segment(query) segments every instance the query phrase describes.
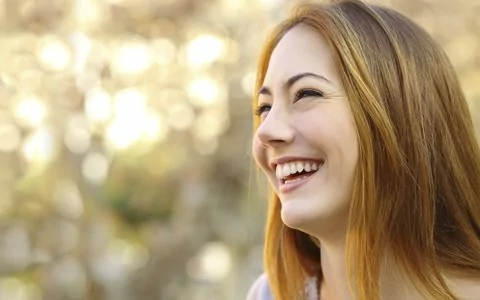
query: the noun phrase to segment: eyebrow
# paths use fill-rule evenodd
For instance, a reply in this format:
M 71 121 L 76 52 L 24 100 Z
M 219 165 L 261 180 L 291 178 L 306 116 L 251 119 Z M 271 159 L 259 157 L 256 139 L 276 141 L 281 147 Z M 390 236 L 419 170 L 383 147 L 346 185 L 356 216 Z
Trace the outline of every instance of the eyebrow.
M 291 77 L 285 82 L 284 87 L 286 90 L 290 89 L 293 84 L 299 80 L 305 77 L 314 77 L 321 80 L 326 82 L 331 83 L 326 77 L 313 73 L 309 72 L 305 72 L 293 76 Z M 264 86 L 263 86 L 258 90 L 258 95 L 262 94 L 271 96 L 272 95 L 271 91 L 268 87 Z

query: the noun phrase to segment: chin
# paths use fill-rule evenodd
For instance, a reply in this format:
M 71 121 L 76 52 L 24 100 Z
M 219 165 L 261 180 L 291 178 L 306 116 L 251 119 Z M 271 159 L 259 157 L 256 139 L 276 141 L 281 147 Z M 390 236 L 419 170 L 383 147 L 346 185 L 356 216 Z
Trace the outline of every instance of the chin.
M 318 223 L 322 217 L 314 211 L 308 206 L 290 202 L 282 204 L 281 215 L 282 220 L 285 225 L 290 228 L 299 230 L 304 231 L 311 227 L 316 223 Z
M 317 237 L 320 238 L 330 233 L 337 232 L 344 229 L 348 221 L 348 209 L 347 205 L 343 206 L 333 205 L 329 205 L 325 207 L 312 207 L 312 205 L 305 205 L 308 203 L 294 203 L 294 201 L 289 201 L 286 203 L 282 203 L 281 216 L 282 221 L 287 227 L 298 230 Z

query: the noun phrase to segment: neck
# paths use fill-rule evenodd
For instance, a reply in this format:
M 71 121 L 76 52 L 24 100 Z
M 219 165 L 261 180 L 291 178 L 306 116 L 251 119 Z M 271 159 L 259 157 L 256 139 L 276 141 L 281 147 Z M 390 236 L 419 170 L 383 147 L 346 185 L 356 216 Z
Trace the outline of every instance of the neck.
M 320 244 L 320 256 L 323 279 L 320 288 L 320 300 L 334 299 L 345 300 L 353 299 L 352 295 L 348 287 L 346 267 L 345 256 L 345 243 L 341 241 L 337 243 L 328 243 L 321 241 Z
M 319 239 L 321 251 L 321 262 L 323 278 L 320 288 L 320 300 L 329 300 L 333 299 L 344 300 L 348 300 L 357 299 L 356 295 L 350 291 L 348 284 L 348 277 L 345 256 L 346 251 L 344 238 L 335 242 L 329 242 Z M 381 267 L 379 283 L 380 287 L 379 291 L 380 295 L 379 299 L 387 299 L 392 300 L 409 299 L 413 300 L 424 299 L 405 278 L 402 274 L 392 258 L 387 257 Z M 355 286 L 355 281 L 351 280 L 352 288 Z

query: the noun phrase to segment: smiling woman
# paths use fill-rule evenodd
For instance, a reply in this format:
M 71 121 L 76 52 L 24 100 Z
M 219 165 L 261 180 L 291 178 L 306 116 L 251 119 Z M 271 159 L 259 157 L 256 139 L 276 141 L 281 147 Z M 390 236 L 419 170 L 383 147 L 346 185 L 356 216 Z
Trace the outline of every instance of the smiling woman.
M 300 6 L 291 17 L 281 24 L 264 46 L 257 74 L 256 95 L 254 100 L 255 128 L 252 151 L 256 162 L 269 180 L 272 192 L 266 229 L 265 254 L 265 273 L 252 287 L 248 298 L 255 299 L 366 299 L 477 299 L 480 289 L 480 154 L 467 104 L 451 64 L 439 46 L 423 30 L 395 11 L 357 1 L 339 1 L 329 5 L 308 4 Z

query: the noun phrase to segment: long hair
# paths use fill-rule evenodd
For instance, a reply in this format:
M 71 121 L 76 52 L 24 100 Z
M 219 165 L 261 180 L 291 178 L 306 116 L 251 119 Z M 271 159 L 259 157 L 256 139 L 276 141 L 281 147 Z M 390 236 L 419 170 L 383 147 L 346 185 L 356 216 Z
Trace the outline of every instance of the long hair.
M 392 10 L 358 1 L 350 0 L 327 5 L 307 4 L 300 5 L 289 18 L 278 26 L 267 41 L 261 54 L 257 72 L 256 91 L 262 86 L 272 51 L 286 32 L 298 24 L 307 24 L 325 37 L 336 60 L 356 124 L 359 150 L 347 231 L 346 254 L 350 287 L 360 300 L 374 300 L 379 298 L 380 265 L 387 250 L 421 293 L 437 299 L 457 299 L 443 279 L 444 272 L 454 272 L 480 278 L 480 149 L 475 137 L 473 122 L 456 74 L 445 54 L 429 35 L 407 18 Z M 280 217 L 281 203 L 272 190 L 267 220 L 264 256 L 265 266 L 271 290 L 277 300 L 305 299 L 304 283 L 307 276 L 315 275 L 322 281 L 319 248 L 308 235 L 285 226 Z M 254 128 L 258 127 L 260 121 L 254 120 Z

